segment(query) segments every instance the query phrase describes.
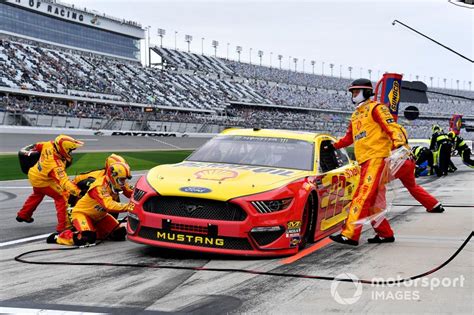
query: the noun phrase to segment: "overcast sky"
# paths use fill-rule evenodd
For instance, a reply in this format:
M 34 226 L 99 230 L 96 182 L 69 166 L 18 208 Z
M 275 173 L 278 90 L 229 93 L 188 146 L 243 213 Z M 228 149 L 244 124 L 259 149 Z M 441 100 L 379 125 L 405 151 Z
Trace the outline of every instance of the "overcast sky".
M 431 75 L 435 86 L 444 86 L 443 78 L 447 78 L 447 88 L 456 88 L 456 79 L 460 80 L 459 87 L 468 89 L 468 81 L 474 81 L 473 64 L 398 24 L 393 27 L 392 20 L 397 19 L 473 60 L 474 28 L 474 10 L 456 6 L 445 0 L 364 0 L 325 0 L 314 1 L 282 0 L 277 1 L 261 0 L 257 1 L 241 0 L 136 0 L 132 1 L 116 0 L 61 0 L 66 2 L 121 18 L 137 21 L 144 26 L 151 26 L 150 36 L 152 44 L 159 44 L 158 27 L 167 30 L 162 45 L 175 48 L 175 31 L 177 31 L 177 49 L 187 50 L 184 34 L 192 35 L 191 51 L 201 53 L 201 38 L 204 38 L 204 53 L 213 55 L 212 40 L 219 41 L 217 56 L 226 57 L 229 42 L 229 58 L 237 59 L 235 48 L 238 44 L 244 48 L 240 59 L 248 63 L 252 47 L 252 63 L 259 63 L 258 50 L 264 51 L 263 64 L 270 65 L 270 52 L 273 52 L 272 61 L 273 66 L 279 66 L 277 54 L 283 55 L 282 67 L 288 68 L 288 57 L 298 57 L 298 70 L 302 72 L 303 62 L 306 58 L 305 71 L 312 72 L 311 60 L 316 60 L 316 73 L 322 73 L 322 62 L 326 63 L 324 73 L 331 74 L 329 64 L 334 63 L 334 75 L 349 77 L 348 66 L 353 66 L 352 77 L 368 77 L 368 69 L 372 69 L 372 79 L 377 79 L 384 71 L 404 73 L 406 80 L 415 80 L 416 74 L 429 85 Z M 291 60 L 291 69 L 295 66 Z

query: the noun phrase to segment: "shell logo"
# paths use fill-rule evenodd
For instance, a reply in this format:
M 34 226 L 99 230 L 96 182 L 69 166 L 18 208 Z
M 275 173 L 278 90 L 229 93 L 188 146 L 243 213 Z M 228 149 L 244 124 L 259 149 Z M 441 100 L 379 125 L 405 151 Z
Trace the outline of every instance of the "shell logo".
M 209 180 L 220 181 L 237 177 L 238 173 L 234 171 L 222 169 L 205 169 L 194 173 L 197 179 Z

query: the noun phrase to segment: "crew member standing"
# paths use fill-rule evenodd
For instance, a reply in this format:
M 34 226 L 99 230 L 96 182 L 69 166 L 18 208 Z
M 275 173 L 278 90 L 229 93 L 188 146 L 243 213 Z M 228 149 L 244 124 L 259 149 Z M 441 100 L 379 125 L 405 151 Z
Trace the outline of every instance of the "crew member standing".
M 433 151 L 435 160 L 437 165 L 436 171 L 438 177 L 447 176 L 449 167 L 451 163 L 451 152 L 452 146 L 447 135 L 443 131 L 438 125 L 433 125 L 432 130 L 433 133 L 430 142 L 430 150 Z
M 40 142 L 35 145 L 35 150 L 41 152 L 38 162 L 28 170 L 28 178 L 33 188 L 33 193 L 28 197 L 20 211 L 17 214 L 16 221 L 30 223 L 34 221 L 32 215 L 45 196 L 49 196 L 54 200 L 57 216 L 57 224 L 56 229 L 59 233 L 67 228 L 67 201 L 70 194 L 77 196 L 80 194 L 80 190 L 75 184 L 70 181 L 66 172 L 66 164 L 72 163 L 72 151 L 82 146 L 84 143 L 66 135 L 59 135 L 52 141 Z
M 450 140 L 454 149 L 457 150 L 462 159 L 463 163 L 467 166 L 471 168 L 474 168 L 474 162 L 471 158 L 471 150 L 463 138 L 458 135 L 457 135 L 452 131 L 448 132 L 448 137 Z
M 361 167 L 360 181 L 350 206 L 349 213 L 342 231 L 339 235 L 329 237 L 336 242 L 351 245 L 358 245 L 362 226 L 357 221 L 366 218 L 369 213 L 375 210 L 374 205 L 377 195 L 380 181 L 385 164 L 384 159 L 390 155 L 392 149 L 398 148 L 406 143 L 405 137 L 386 105 L 370 100 L 373 93 L 372 82 L 366 78 L 353 81 L 349 89 L 352 94 L 352 101 L 356 106 L 347 130 L 346 135 L 334 144 L 335 150 L 354 143 L 354 151 L 356 159 Z M 387 220 L 383 218 L 380 222 L 371 222 L 377 234 L 367 241 L 371 243 L 379 243 L 394 242 L 393 232 Z

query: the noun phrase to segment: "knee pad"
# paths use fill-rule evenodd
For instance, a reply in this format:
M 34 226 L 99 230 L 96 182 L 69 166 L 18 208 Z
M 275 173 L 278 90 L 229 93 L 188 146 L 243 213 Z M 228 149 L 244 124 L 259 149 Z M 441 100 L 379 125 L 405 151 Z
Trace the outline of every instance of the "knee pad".
M 122 226 L 116 229 L 112 232 L 108 238 L 112 241 L 125 241 L 127 232 L 126 233 L 126 228 Z
M 79 232 L 74 234 L 73 237 L 74 244 L 77 246 L 81 246 L 89 244 L 94 244 L 96 241 L 97 236 L 95 231 L 81 231 Z

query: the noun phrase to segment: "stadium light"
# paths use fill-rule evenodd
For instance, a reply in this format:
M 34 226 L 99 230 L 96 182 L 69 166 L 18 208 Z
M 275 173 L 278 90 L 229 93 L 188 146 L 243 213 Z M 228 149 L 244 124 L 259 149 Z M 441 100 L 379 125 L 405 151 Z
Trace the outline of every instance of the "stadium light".
M 295 73 L 297 70 L 297 66 L 298 58 L 293 58 L 293 62 L 295 63 Z
M 473 82 L 469 81 L 468 80 L 469 90 L 471 90 L 471 83 Z
M 461 80 L 457 79 L 456 81 L 457 85 L 457 90 L 459 90 L 459 81 Z
M 204 42 L 205 38 L 203 36 L 201 39 L 201 55 L 205 54 L 204 53 Z
M 272 68 L 272 58 L 273 52 L 270 52 L 270 68 Z
M 158 28 L 158 35 L 160 38 L 160 47 L 162 47 L 163 39 L 164 35 L 166 35 L 166 30 L 164 29 Z
M 352 71 L 353 67 L 351 66 L 349 66 L 348 69 L 350 75 L 350 79 L 352 79 Z
M 214 47 L 214 52 L 215 52 L 214 56 L 216 57 L 217 53 L 217 48 L 219 44 L 219 42 L 215 40 L 213 40 L 212 43 L 212 47 Z
M 174 47 L 176 51 L 177 49 L 177 37 L 178 31 L 175 31 L 174 34 L 174 45 L 175 43 Z
M 249 51 L 249 63 L 251 64 L 252 50 L 252 48 L 250 48 Z
M 444 86 L 445 90 L 446 88 L 446 83 L 447 79 L 445 78 L 443 78 Z
M 242 51 L 242 46 L 236 46 L 236 51 L 238 54 L 238 62 L 240 62 L 240 55 Z
M 329 63 L 331 64 L 329 65 L 331 70 L 331 77 L 333 77 L 333 72 L 334 64 L 333 63 Z
M 313 60 L 311 61 L 312 69 L 312 73 L 314 76 L 315 72 L 315 63 L 317 63 Z
M 322 65 L 322 74 L 324 77 L 324 67 L 325 63 L 323 60 Z
M 283 55 L 279 54 L 278 56 L 279 64 L 279 68 L 281 71 L 282 67 L 282 61 Z
M 150 35 L 149 31 L 151 27 L 152 26 L 146 26 L 145 29 L 147 32 L 147 36 L 145 40 L 145 68 L 147 65 L 147 60 L 150 58 L 148 57 L 147 59 L 147 54 L 150 55 L 149 49 L 150 45 Z
M 230 43 L 227 43 L 226 52 L 226 59 L 229 60 L 229 49 Z
M 185 35 L 185 41 L 187 42 L 188 46 L 188 54 L 190 51 L 190 44 L 193 38 L 191 35 Z
M 342 65 L 340 65 L 339 69 L 340 67 L 340 79 L 342 79 Z
M 373 70 L 369 69 L 368 68 L 369 80 L 371 80 L 371 75 L 372 71 Z
M 260 61 L 260 66 L 262 66 L 262 58 L 264 53 L 261 49 L 260 51 L 259 49 L 258 54 Z
M 303 74 L 305 71 L 305 59 L 303 59 L 302 68 Z

